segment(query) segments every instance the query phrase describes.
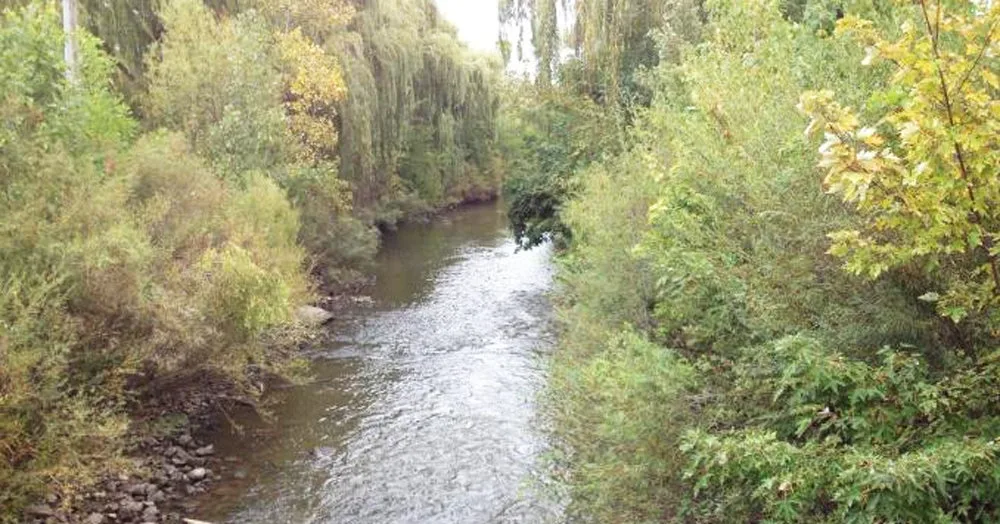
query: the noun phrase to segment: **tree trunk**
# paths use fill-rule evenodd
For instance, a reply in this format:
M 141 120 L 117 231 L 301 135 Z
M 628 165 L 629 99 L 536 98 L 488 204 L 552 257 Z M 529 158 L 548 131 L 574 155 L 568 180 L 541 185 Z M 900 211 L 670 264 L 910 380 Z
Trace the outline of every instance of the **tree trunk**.
M 66 65 L 66 78 L 72 83 L 77 83 L 79 74 L 78 67 L 78 55 L 77 42 L 75 37 L 75 33 L 77 25 L 77 17 L 78 11 L 77 0 L 62 0 L 63 16 L 63 27 L 65 35 L 64 57 Z

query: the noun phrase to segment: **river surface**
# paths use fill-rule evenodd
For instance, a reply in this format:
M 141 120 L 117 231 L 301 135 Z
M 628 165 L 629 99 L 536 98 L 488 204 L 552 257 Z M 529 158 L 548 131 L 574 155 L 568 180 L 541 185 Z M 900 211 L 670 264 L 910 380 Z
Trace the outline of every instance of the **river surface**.
M 543 522 L 558 520 L 560 506 L 549 497 L 541 457 L 547 450 L 545 424 L 536 411 L 536 397 L 545 380 L 545 357 L 552 344 L 547 293 L 553 280 L 548 247 L 518 252 L 497 204 L 463 208 L 423 225 L 408 225 L 387 236 L 377 261 L 371 304 L 348 308 L 330 325 L 335 341 L 314 351 L 313 382 L 282 391 L 267 423 L 247 414 L 232 414 L 244 431 L 237 436 L 228 428 L 213 436 L 218 454 L 226 458 L 223 480 L 197 504 L 196 517 L 216 522 L 253 523 L 442 523 Z

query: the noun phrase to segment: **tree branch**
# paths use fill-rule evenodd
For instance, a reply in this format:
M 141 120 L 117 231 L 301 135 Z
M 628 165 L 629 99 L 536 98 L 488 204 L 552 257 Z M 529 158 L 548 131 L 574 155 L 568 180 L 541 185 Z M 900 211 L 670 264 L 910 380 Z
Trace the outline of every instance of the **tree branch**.
M 993 31 L 996 25 L 996 19 L 991 24 L 985 38 L 982 46 L 972 64 L 961 80 L 956 88 L 956 92 L 960 92 L 962 88 L 971 76 L 971 75 L 978 67 L 984 55 L 986 50 L 989 46 L 993 35 Z
M 970 178 L 961 144 L 953 136 L 952 143 L 961 178 L 965 182 L 967 193 L 971 206 L 972 222 L 983 229 L 983 244 L 989 263 L 994 283 L 993 295 L 1000 297 L 1000 262 L 993 252 L 994 240 L 992 233 L 987 230 L 982 216 L 977 209 L 977 202 L 975 196 L 973 183 Z M 932 29 L 927 9 L 926 0 L 920 0 L 921 9 L 932 45 L 933 57 L 942 92 L 943 100 L 950 131 L 954 131 L 956 125 L 951 97 L 941 63 L 941 59 L 938 48 L 938 33 Z M 941 7 L 939 4 L 937 14 L 937 23 L 939 28 Z

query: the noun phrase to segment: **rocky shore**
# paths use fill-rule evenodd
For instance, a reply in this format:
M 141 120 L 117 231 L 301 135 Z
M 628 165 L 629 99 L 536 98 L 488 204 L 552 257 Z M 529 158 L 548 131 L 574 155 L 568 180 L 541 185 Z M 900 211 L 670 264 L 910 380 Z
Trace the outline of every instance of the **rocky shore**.
M 26 508 L 23 521 L 28 524 L 114 524 L 118 523 L 155 524 L 199 523 L 194 498 L 210 489 L 215 483 L 225 479 L 241 480 L 246 476 L 238 457 L 218 457 L 213 444 L 197 437 L 226 422 L 220 413 L 234 404 L 255 405 L 255 400 L 241 393 L 225 378 L 208 374 L 177 384 L 167 382 L 149 390 L 133 407 L 133 420 L 136 424 L 130 432 L 133 444 L 127 455 L 132 462 L 131 473 L 106 477 L 76 494 L 71 501 L 53 495 Z M 320 328 L 346 307 L 371 306 L 372 298 L 356 294 L 338 294 L 324 297 L 317 303 L 323 307 L 306 307 L 296 312 L 300 322 L 317 330 L 305 345 L 317 344 L 327 334 Z M 165 432 L 149 431 L 152 421 L 183 413 L 184 424 Z M 261 377 L 261 389 L 270 389 L 267 378 Z M 153 383 L 152 376 L 138 380 Z
M 216 457 L 214 445 L 200 441 L 185 431 L 176 436 L 159 438 L 149 437 L 143 440 L 135 454 L 138 458 L 135 474 L 106 478 L 77 500 L 67 504 L 52 495 L 45 503 L 28 507 L 25 512 L 26 522 L 34 524 L 75 523 L 86 524 L 140 523 L 179 523 L 191 516 L 184 502 L 190 497 L 204 492 L 230 468 L 228 461 Z M 242 472 L 231 473 L 238 477 Z

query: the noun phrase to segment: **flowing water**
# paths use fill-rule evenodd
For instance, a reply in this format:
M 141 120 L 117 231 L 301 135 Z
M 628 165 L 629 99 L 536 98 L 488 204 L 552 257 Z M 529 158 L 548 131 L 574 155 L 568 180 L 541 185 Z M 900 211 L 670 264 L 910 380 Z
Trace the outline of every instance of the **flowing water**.
M 517 252 L 498 205 L 485 205 L 461 209 L 425 225 L 409 225 L 388 236 L 378 258 L 372 304 L 347 310 L 330 326 L 336 342 L 316 350 L 311 384 L 283 391 L 272 421 L 266 424 L 246 415 L 236 417 L 245 430 L 240 437 L 227 431 L 213 437 L 219 454 L 230 457 L 224 479 L 197 506 L 198 517 L 217 522 L 262 523 L 425 523 L 549 522 L 558 519 L 559 505 L 543 495 L 546 479 L 539 457 L 547 448 L 543 422 L 536 412 L 536 396 L 545 378 L 544 357 L 552 343 L 549 329 L 550 309 L 546 295 L 552 280 L 548 248 Z

